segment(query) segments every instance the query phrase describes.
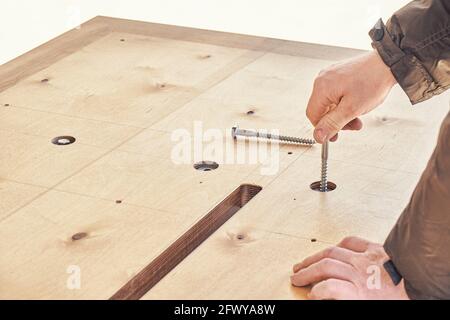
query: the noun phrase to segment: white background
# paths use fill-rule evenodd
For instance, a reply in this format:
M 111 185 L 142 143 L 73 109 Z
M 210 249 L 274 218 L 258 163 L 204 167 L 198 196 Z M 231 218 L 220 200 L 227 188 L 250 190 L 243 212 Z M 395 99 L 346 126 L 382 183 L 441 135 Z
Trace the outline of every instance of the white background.
M 1 0 L 0 7 L 0 65 L 91 18 L 100 15 L 194 27 L 309 42 L 365 49 L 370 49 L 370 41 L 367 32 L 380 16 L 386 19 L 396 10 L 408 2 L 407 0 L 239 0 L 90 0 Z

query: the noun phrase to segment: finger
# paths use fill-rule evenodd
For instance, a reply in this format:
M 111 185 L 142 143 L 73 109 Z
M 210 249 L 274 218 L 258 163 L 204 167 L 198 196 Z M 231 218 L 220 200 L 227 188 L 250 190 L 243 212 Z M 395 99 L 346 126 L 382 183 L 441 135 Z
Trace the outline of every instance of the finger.
M 337 141 L 338 137 L 338 134 L 334 135 L 332 138 L 331 137 L 329 141 L 333 142 Z
M 354 119 L 348 123 L 343 127 L 343 130 L 361 130 L 363 126 L 363 125 L 362 121 L 358 118 L 356 118 Z
M 336 260 L 329 258 L 325 258 L 316 263 L 313 264 L 306 268 L 302 269 L 293 275 L 291 277 L 291 283 L 295 286 L 305 286 L 317 282 L 332 278 L 337 279 L 352 281 L 355 275 L 355 271 L 353 267 L 346 263 Z
M 331 109 L 330 111 L 323 116 L 317 124 L 314 131 L 314 137 L 320 144 L 337 134 L 344 126 L 355 118 L 352 112 L 347 99 L 344 97 L 336 108 Z
M 307 105 L 306 114 L 311 123 L 312 123 L 315 127 L 320 120 L 330 109 L 333 105 L 329 99 L 328 99 L 326 94 L 323 90 L 321 85 L 317 85 L 319 82 L 316 80 L 314 84 L 313 90 Z
M 352 283 L 348 281 L 336 279 L 327 279 L 329 280 L 322 281 L 315 285 L 311 290 L 308 296 L 310 299 L 319 300 L 353 300 L 358 299 L 358 292 L 356 286 Z
M 336 247 L 330 247 L 319 252 L 306 258 L 298 264 L 294 265 L 293 269 L 294 273 L 295 273 L 304 268 L 308 267 L 313 264 L 318 262 L 323 259 L 328 258 L 341 261 L 350 264 L 351 264 L 352 258 L 357 254 L 347 249 L 335 246 Z
M 368 248 L 371 243 L 370 241 L 357 237 L 346 237 L 336 246 L 357 252 L 365 252 Z

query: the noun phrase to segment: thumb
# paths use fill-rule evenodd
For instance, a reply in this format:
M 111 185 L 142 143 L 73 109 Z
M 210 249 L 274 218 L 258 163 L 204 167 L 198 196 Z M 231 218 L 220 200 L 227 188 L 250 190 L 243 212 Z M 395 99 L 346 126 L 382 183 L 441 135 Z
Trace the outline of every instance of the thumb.
M 323 116 L 317 124 L 314 131 L 314 137 L 320 144 L 328 140 L 334 136 L 347 124 L 356 117 L 351 113 L 351 109 L 347 101 L 343 98 L 338 105 Z

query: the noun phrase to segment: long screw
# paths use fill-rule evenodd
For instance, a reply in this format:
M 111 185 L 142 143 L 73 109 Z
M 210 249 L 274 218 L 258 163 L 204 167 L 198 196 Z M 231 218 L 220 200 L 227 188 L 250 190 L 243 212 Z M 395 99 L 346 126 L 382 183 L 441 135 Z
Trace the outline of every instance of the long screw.
M 328 190 L 327 170 L 328 164 L 328 141 L 324 141 L 322 145 L 322 149 L 321 158 L 322 161 L 321 166 L 321 171 L 320 190 L 322 192 L 327 192 Z
M 238 126 L 236 126 L 232 128 L 232 137 L 235 139 L 239 136 L 254 137 L 259 138 L 263 138 L 272 140 L 276 140 L 288 142 L 301 144 L 306 145 L 312 145 L 316 143 L 314 139 L 302 138 L 288 136 L 278 135 L 267 133 L 255 131 L 243 129 L 239 129 Z

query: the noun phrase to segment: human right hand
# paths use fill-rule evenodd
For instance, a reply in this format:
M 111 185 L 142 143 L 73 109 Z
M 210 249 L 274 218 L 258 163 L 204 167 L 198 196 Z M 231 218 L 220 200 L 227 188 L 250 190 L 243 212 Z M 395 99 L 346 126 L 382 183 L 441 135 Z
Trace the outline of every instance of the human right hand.
M 314 136 L 317 142 L 322 143 L 327 140 L 336 141 L 339 130 L 361 130 L 362 122 L 358 117 L 369 112 L 382 103 L 396 82 L 388 66 L 386 66 L 376 51 L 372 52 L 329 67 L 322 71 L 315 80 L 313 90 L 307 106 L 306 115 L 315 127 Z

